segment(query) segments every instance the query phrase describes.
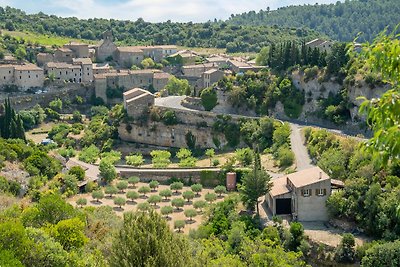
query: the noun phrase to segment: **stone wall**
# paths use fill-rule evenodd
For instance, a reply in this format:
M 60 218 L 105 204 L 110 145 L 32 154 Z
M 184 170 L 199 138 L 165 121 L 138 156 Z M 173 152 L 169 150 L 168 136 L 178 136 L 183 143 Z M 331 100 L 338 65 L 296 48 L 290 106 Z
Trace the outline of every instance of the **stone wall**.
M 9 97 L 12 105 L 17 111 L 22 110 L 29 109 L 38 104 L 42 106 L 48 106 L 49 102 L 59 97 L 62 101 L 68 100 L 72 102 L 76 96 L 80 96 L 87 101 L 89 101 L 94 92 L 94 88 L 91 86 L 86 86 L 79 84 L 68 84 L 61 86 L 52 86 L 45 88 L 49 91 L 47 93 L 37 94 L 17 94 L 13 95 L 7 94 L 0 94 L 0 103 L 3 103 L 6 98 Z
M 212 179 L 206 182 L 206 184 L 218 184 L 218 176 L 220 172 L 220 169 L 206 169 L 208 170 L 192 169 L 194 170 L 187 169 L 183 171 L 182 169 L 151 169 L 153 170 L 148 169 L 144 170 L 140 169 L 125 168 L 120 168 L 119 172 L 121 176 L 125 178 L 127 177 L 136 176 L 140 177 L 143 181 L 147 181 L 156 180 L 160 182 L 164 182 L 172 178 L 182 179 L 185 182 L 200 183 L 202 179 L 201 178 L 203 172 L 209 172 L 214 174 Z

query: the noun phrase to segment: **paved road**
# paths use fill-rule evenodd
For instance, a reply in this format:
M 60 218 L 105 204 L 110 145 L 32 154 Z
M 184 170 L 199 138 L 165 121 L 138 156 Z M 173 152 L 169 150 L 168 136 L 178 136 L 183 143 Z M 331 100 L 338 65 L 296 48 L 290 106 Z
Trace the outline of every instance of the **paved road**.
M 306 169 L 313 167 L 312 162 L 310 158 L 301 133 L 301 129 L 302 127 L 296 124 L 290 124 L 291 128 L 291 133 L 290 138 L 292 151 L 294 152 L 296 159 L 296 163 L 297 171 L 303 170 Z

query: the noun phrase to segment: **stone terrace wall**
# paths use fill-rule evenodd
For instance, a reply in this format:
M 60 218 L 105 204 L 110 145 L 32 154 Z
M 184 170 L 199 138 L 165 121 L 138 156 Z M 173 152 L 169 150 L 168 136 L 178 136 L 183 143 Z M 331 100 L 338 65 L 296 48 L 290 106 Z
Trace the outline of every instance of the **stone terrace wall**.
M 17 111 L 31 108 L 37 104 L 39 104 L 42 106 L 47 106 L 53 99 L 59 98 L 64 101 L 66 100 L 73 101 L 76 96 L 80 96 L 88 101 L 94 92 L 94 88 L 90 86 L 85 86 L 81 84 L 69 84 L 62 88 L 58 88 L 48 87 L 49 92 L 40 94 L 28 94 L 14 95 L 0 94 L 0 103 L 3 103 L 5 98 L 9 97 L 12 105 Z

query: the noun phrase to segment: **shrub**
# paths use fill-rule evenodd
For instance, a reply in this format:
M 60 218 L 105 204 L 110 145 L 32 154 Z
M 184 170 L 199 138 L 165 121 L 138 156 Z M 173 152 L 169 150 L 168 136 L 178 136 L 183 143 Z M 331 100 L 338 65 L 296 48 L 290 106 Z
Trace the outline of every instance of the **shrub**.
M 139 203 L 137 206 L 137 208 L 138 210 L 143 212 L 147 212 L 151 210 L 151 207 L 149 203 L 147 202 L 142 202 L 144 203 Z
M 200 98 L 201 96 L 201 101 L 203 106 L 206 111 L 211 111 L 217 104 L 217 102 L 218 100 L 216 91 L 212 88 L 205 88 L 201 93 Z
M 176 125 L 178 122 L 175 112 L 170 110 L 168 110 L 162 115 L 161 119 L 164 124 L 168 126 L 172 125 Z
M 171 206 L 166 206 L 162 207 L 160 211 L 161 211 L 161 214 L 166 216 L 167 220 L 169 217 L 170 219 L 169 214 L 171 214 L 173 213 L 173 207 Z
M 175 190 L 175 193 L 178 193 L 179 190 L 182 190 L 183 186 L 183 183 L 181 182 L 175 182 L 171 184 L 170 187 L 171 190 Z
M 172 195 L 172 191 L 169 189 L 163 189 L 165 190 L 161 190 L 159 194 L 160 196 L 165 198 L 166 201 L 169 197 L 173 196 Z
M 80 181 L 83 181 L 85 177 L 85 171 L 82 167 L 78 166 L 73 166 L 73 168 L 72 166 L 68 172 L 68 174 L 73 175 Z
M 207 193 L 205 196 L 205 200 L 210 203 L 214 202 L 217 198 L 217 195 L 214 193 Z
M 241 165 L 245 167 L 250 165 L 253 161 L 253 151 L 249 148 L 243 148 L 241 149 L 237 149 L 235 152 L 236 159 L 238 160 Z
M 91 145 L 91 146 L 83 148 L 80 154 L 79 155 L 79 160 L 83 161 L 83 162 L 92 164 L 95 163 L 99 156 L 100 151 L 95 145 Z
M 307 68 L 304 70 L 305 77 L 305 80 L 306 82 L 315 78 L 318 74 L 318 68 L 317 66 L 313 66 L 315 67 Z
M 288 167 L 292 165 L 294 161 L 295 157 L 295 156 L 291 149 L 287 146 L 283 146 L 277 150 L 277 159 L 279 162 L 279 167 Z
M 114 186 L 107 186 L 105 189 L 105 194 L 109 195 L 109 197 L 112 197 L 113 195 L 118 193 L 118 188 L 117 188 Z
M 151 195 L 147 200 L 147 202 L 154 205 L 154 206 L 158 205 L 156 204 L 162 201 L 162 200 L 161 196 L 157 195 Z
M 191 190 L 196 193 L 196 196 L 200 196 L 200 192 L 202 191 L 203 187 L 201 184 L 195 184 L 191 186 Z
M 180 232 L 181 232 L 181 229 L 185 227 L 185 221 L 181 220 L 176 220 L 174 223 L 174 228 L 179 230 L 177 231 Z
M 353 235 L 349 233 L 344 233 L 346 234 L 343 234 L 341 243 L 339 245 L 336 249 L 335 254 L 335 260 L 340 263 L 354 263 L 355 259 L 355 240 Z
M 140 178 L 136 176 L 133 176 L 128 178 L 128 183 L 132 185 L 133 187 L 137 186 L 135 185 L 140 182 Z
M 227 193 L 226 187 L 221 185 L 217 186 L 214 188 L 215 193 L 216 193 L 220 196 L 223 194 Z
M 186 202 L 190 202 L 190 200 L 192 200 L 195 196 L 194 192 L 192 191 L 185 191 L 186 192 L 183 192 L 182 196 L 184 196 L 182 197 L 188 201 Z
M 157 191 L 157 189 L 159 186 L 159 182 L 157 181 L 152 181 L 149 183 L 149 187 L 154 191 Z
M 122 197 L 118 197 L 114 199 L 114 204 L 118 206 L 119 206 L 120 209 L 123 205 L 127 204 L 126 203 L 126 199 Z
M 80 206 L 81 207 L 85 206 L 86 204 L 87 206 L 87 199 L 85 198 L 79 198 L 76 202 L 76 204 Z
M 194 209 L 188 209 L 184 211 L 184 215 L 188 218 L 189 218 L 190 221 L 192 221 L 192 218 L 196 216 L 197 216 L 197 211 Z
M 135 191 L 128 191 L 126 195 L 128 199 L 129 199 L 133 202 L 134 200 L 139 198 L 139 194 Z
M 172 206 L 176 207 L 177 210 L 181 210 L 179 209 L 184 206 L 185 202 L 183 198 L 175 198 L 177 199 L 173 199 L 171 203 Z
M 206 201 L 202 200 L 198 200 L 194 202 L 193 205 L 194 208 L 200 210 L 201 213 L 202 211 L 202 209 L 207 205 Z
M 139 188 L 138 191 L 141 195 L 142 193 L 144 198 L 145 197 L 147 196 L 145 195 L 151 191 L 150 187 L 146 186 L 143 186 Z
M 159 168 L 163 168 L 168 167 L 168 166 L 171 162 L 170 160 L 171 154 L 169 151 L 163 150 L 155 150 L 150 153 L 152 157 L 152 163 L 154 167 Z
M 140 154 L 134 154 L 136 155 L 126 156 L 125 159 L 127 164 L 133 166 L 137 167 L 143 165 L 144 161 L 143 156 Z
M 92 198 L 96 200 L 98 202 L 99 202 L 101 201 L 99 200 L 104 198 L 104 194 L 103 191 L 99 190 L 92 192 Z

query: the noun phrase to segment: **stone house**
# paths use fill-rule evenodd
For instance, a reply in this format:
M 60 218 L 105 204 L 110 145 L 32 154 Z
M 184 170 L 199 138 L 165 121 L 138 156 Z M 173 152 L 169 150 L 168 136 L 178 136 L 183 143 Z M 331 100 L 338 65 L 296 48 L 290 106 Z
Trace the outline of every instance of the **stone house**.
M 165 58 L 169 56 L 178 52 L 177 46 L 173 45 L 159 45 L 161 46 L 157 46 L 160 47 L 162 50 L 162 54 L 163 58 Z
M 150 107 L 154 105 L 155 100 L 155 96 L 148 91 L 145 90 L 140 88 L 135 88 L 123 93 L 123 104 L 128 116 L 133 118 L 137 118 L 142 115 L 143 112 Z
M 272 188 L 266 196 L 267 204 L 273 215 L 290 215 L 299 221 L 328 221 L 328 214 L 326 205 L 326 201 L 331 194 L 332 186 L 330 177 L 318 167 L 313 167 L 272 180 Z
M 74 58 L 73 61 L 73 65 L 77 65 L 81 66 L 82 74 L 82 82 L 85 83 L 89 83 L 93 81 L 94 74 L 93 71 L 93 64 L 90 58 Z
M 319 50 L 328 52 L 331 50 L 334 43 L 330 41 L 326 41 L 321 39 L 315 39 L 311 41 L 306 43 L 305 46 L 308 48 L 315 49 L 313 48 L 318 48 Z
M 153 82 L 153 86 L 155 91 L 160 91 L 165 88 L 168 82 L 171 77 L 172 76 L 168 73 L 162 72 L 156 72 L 154 73 Z
M 133 46 L 129 46 L 127 47 L 118 47 L 114 54 L 114 58 L 118 63 L 119 65 L 124 67 L 129 68 L 133 65 L 139 65 L 145 57 L 142 49 Z
M 161 62 L 161 61 L 163 58 L 163 50 L 161 47 L 155 46 L 138 46 L 135 48 L 142 50 L 142 51 L 144 58 L 149 58 L 153 59 L 154 62 Z
M 70 43 L 63 46 L 63 47 L 71 50 L 72 51 L 73 51 L 75 59 L 76 58 L 89 58 L 89 46 L 90 45 L 76 42 L 70 42 Z
M 93 63 L 92 69 L 93 67 L 93 72 L 94 76 L 96 74 L 102 74 L 107 73 L 111 71 L 110 65 L 108 63 L 104 64 L 96 63 L 94 65 Z
M 50 62 L 45 65 L 45 74 L 49 76 L 54 74 L 55 79 L 63 81 L 68 81 L 72 82 L 81 83 L 83 79 L 82 74 L 82 69 L 80 65 L 77 65 L 60 62 Z
M 54 54 L 54 61 L 57 62 L 61 62 L 72 63 L 72 58 L 76 57 L 75 56 L 74 53 L 71 49 L 62 47 L 57 49 Z
M 224 76 L 225 75 L 224 72 L 217 69 L 211 69 L 203 73 L 202 77 L 203 81 L 203 88 L 206 88 L 211 86 L 215 83 L 221 80 Z
M 195 64 L 197 59 L 199 56 L 200 55 L 195 52 L 190 50 L 180 50 L 182 51 L 177 51 L 177 52 L 173 54 L 168 56 L 168 57 L 171 61 L 180 62 L 181 62 L 182 65 L 190 65 Z
M 30 88 L 39 87 L 43 87 L 44 83 L 44 74 L 43 69 L 33 64 L 23 64 L 19 65 L 0 65 L 0 86 L 10 85 L 14 85 L 24 90 L 25 91 Z
M 204 72 L 209 71 L 207 70 L 215 69 L 216 67 L 216 65 L 212 63 L 204 63 L 206 64 L 188 65 L 182 67 L 182 72 L 183 76 L 188 77 L 194 77 L 201 78 Z
M 252 71 L 257 72 L 265 68 L 265 66 L 258 66 L 252 65 L 246 62 L 235 60 L 228 60 L 227 64 L 232 71 L 236 73 L 244 73 L 248 71 Z
M 95 56 L 97 61 L 105 61 L 108 57 L 113 57 L 116 50 L 117 50 L 117 46 L 114 44 L 113 40 L 113 36 L 111 31 L 106 31 L 103 35 L 103 39 L 100 44 L 96 47 L 96 51 Z

